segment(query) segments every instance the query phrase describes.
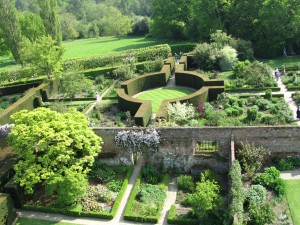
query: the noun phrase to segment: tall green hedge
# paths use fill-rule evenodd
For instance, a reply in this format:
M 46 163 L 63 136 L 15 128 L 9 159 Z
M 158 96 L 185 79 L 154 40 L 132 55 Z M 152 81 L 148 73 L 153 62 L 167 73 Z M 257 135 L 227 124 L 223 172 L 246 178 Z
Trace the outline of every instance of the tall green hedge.
M 143 48 L 123 51 L 101 56 L 86 58 L 71 59 L 67 60 L 63 63 L 64 68 L 68 68 L 73 66 L 77 64 L 81 65 L 84 69 L 89 69 L 108 66 L 114 66 L 122 63 L 122 61 L 128 54 L 132 54 L 136 59 L 136 61 L 141 62 L 149 60 L 153 60 L 157 58 L 158 57 L 166 58 L 171 54 L 171 50 L 169 45 L 165 44 L 161 45 L 157 45 Z
M 166 85 L 166 73 L 162 72 L 156 72 L 158 73 L 153 73 L 137 77 L 126 81 L 121 84 L 121 86 L 129 96 L 132 96 L 140 92 L 153 88 L 161 87 Z
M 152 114 L 152 108 L 151 101 L 147 100 L 142 100 L 134 98 L 126 94 L 124 89 L 117 89 L 117 92 L 119 105 L 122 111 L 130 111 L 131 115 L 133 115 L 135 120 L 135 124 L 138 126 L 147 126 L 151 118 Z
M 28 90 L 28 89 L 36 87 L 42 83 L 40 82 L 30 82 L 30 83 L 14 85 L 10 86 L 0 87 L 0 92 L 1 90 L 2 95 L 10 95 L 22 93 Z
M 230 215 L 233 221 L 233 225 L 242 225 L 243 223 L 243 214 L 244 210 L 243 207 L 245 196 L 243 185 L 241 172 L 241 168 L 239 162 L 236 160 L 234 160 L 229 173 L 230 183 L 231 187 L 230 188 L 230 197 L 231 201 L 230 206 Z
M 40 99 L 41 97 L 41 91 L 47 88 L 48 86 L 48 84 L 44 83 L 39 86 L 35 88 L 33 88 L 29 90 L 28 91 L 25 96 L 24 96 L 16 102 L 14 103 L 2 112 L 0 114 L 0 124 L 4 124 L 9 123 L 11 122 L 10 117 L 13 114 L 23 109 L 32 110 L 36 107 L 35 106 L 34 103 L 35 99 Z
M 14 221 L 17 215 L 11 199 L 9 195 L 7 194 L 0 193 L 0 224 L 3 225 L 9 225 L 13 224 Z

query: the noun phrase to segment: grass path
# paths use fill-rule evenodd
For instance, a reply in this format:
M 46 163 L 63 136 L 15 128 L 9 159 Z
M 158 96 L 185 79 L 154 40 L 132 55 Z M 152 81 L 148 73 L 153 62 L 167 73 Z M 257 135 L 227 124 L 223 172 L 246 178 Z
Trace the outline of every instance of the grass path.
M 286 188 L 286 193 L 289 206 L 293 220 L 294 225 L 300 225 L 300 215 L 299 211 L 300 207 L 300 180 L 285 180 Z
M 180 88 L 176 87 L 177 88 L 159 88 L 142 93 L 136 97 L 139 99 L 147 100 L 151 100 L 152 104 L 152 108 L 154 113 L 156 113 L 158 110 L 160 106 L 162 101 L 166 99 L 170 99 L 177 98 L 193 93 L 195 91 L 188 89 L 184 88 Z

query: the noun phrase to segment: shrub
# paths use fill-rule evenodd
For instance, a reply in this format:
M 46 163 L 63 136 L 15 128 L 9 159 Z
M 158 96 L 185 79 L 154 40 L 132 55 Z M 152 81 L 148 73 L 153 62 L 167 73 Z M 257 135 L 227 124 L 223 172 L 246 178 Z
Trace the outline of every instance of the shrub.
M 259 110 L 258 106 L 255 105 L 253 106 L 252 107 L 247 109 L 247 115 L 246 120 L 251 121 L 257 120 L 256 119 L 258 116 L 258 108 Z
M 225 111 L 228 116 L 232 116 L 236 117 L 242 115 L 244 111 L 242 110 L 244 109 L 238 106 L 234 106 L 232 107 L 226 108 Z
M 123 182 L 121 179 L 116 179 L 118 180 L 114 180 L 110 181 L 107 185 L 107 188 L 111 191 L 115 192 L 119 192 L 121 189 Z
M 251 200 L 249 207 L 249 216 L 252 224 L 257 225 L 271 224 L 273 222 L 276 217 L 272 204 L 264 202 L 260 203 L 252 202 Z
M 202 176 L 201 182 L 197 182 L 196 187 L 195 193 L 191 195 L 190 199 L 193 211 L 195 214 L 202 218 L 207 218 L 208 215 L 220 206 L 221 202 L 220 189 L 219 185 L 214 181 L 206 180 Z
M 238 56 L 239 60 L 253 60 L 254 58 L 254 53 L 251 42 L 242 39 L 238 39 L 237 48 L 236 48 L 238 52 Z
M 245 68 L 241 74 L 239 75 L 246 80 L 246 84 L 252 85 L 256 87 L 263 87 L 266 80 L 272 78 L 273 70 L 270 66 L 261 62 L 255 61 Z
M 246 198 L 248 202 L 252 202 L 251 201 L 257 204 L 258 204 L 265 201 L 266 199 L 266 189 L 261 185 L 252 185 L 247 191 Z
M 180 103 L 178 100 L 176 103 L 172 104 L 169 103 L 167 106 L 167 110 L 170 120 L 170 121 L 174 122 L 179 125 L 186 125 L 190 123 L 196 116 L 196 112 L 194 107 L 193 106 L 193 105 L 185 103 Z
M 222 71 L 224 71 L 231 70 L 234 64 L 237 60 L 237 53 L 235 49 L 229 46 L 225 46 L 220 52 L 220 59 L 219 64 Z
M 273 90 L 270 89 L 266 90 L 265 95 L 265 99 L 271 100 L 272 98 L 272 91 Z
M 246 60 L 247 61 L 239 61 L 235 63 L 234 68 L 234 76 L 237 78 L 243 78 L 243 73 L 246 67 L 247 67 L 251 64 L 250 61 Z
M 137 195 L 137 199 L 141 201 L 142 202 L 149 204 L 154 203 L 155 205 L 159 205 L 164 203 L 164 199 L 166 198 L 166 192 L 161 188 L 157 185 L 147 184 L 141 184 L 140 189 Z
M 115 173 L 112 168 L 108 165 L 104 163 L 99 162 L 101 161 L 96 160 L 94 163 L 92 168 L 89 174 L 90 177 L 95 180 L 99 182 L 106 182 L 114 179 L 115 177 Z
M 191 191 L 191 193 L 194 189 L 194 184 L 193 177 L 188 175 L 180 175 L 177 179 L 178 186 L 179 190 L 187 191 Z
M 86 192 L 87 185 L 88 183 L 85 175 L 77 172 L 75 172 L 69 169 L 65 169 L 65 176 L 58 175 L 54 175 L 50 176 L 51 177 L 46 180 L 46 194 L 51 196 L 52 195 L 57 195 L 56 204 L 61 207 L 67 206 L 75 202 L 84 196 Z
M 280 177 L 280 171 L 278 170 L 274 167 L 269 167 L 264 170 L 264 173 L 263 173 L 256 177 L 255 182 L 268 188 L 275 191 L 275 193 L 279 195 L 279 196 L 283 196 L 285 193 L 285 186 L 283 181 Z
M 241 164 L 243 168 L 247 173 L 250 177 L 253 177 L 257 171 L 261 168 L 264 157 L 267 153 L 266 149 L 265 149 L 261 146 L 257 147 L 253 144 L 255 143 L 249 144 L 246 140 L 246 143 L 241 143 L 242 147 L 242 148 L 238 150 L 237 155 Z
M 216 68 L 217 59 L 220 57 L 218 55 L 219 51 L 216 45 L 205 43 L 201 43 L 196 46 L 192 53 L 194 62 L 202 69 L 205 70 L 212 70 Z
M 151 184 L 155 184 L 159 183 L 160 179 L 161 179 L 161 175 L 156 168 L 149 164 L 147 164 L 147 165 L 143 167 L 141 172 L 142 176 L 142 178 L 146 180 L 146 182 Z

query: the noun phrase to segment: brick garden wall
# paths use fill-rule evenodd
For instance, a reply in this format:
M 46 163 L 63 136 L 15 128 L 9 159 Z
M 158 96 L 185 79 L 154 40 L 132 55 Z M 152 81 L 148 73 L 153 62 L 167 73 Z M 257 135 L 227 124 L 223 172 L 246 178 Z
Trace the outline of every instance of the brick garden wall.
M 154 154 L 144 154 L 147 161 L 164 168 L 171 168 L 180 171 L 190 171 L 195 165 L 207 164 L 214 169 L 220 172 L 228 173 L 229 164 L 229 160 L 231 156 L 231 138 L 233 137 L 236 149 L 240 146 L 240 142 L 245 142 L 246 140 L 250 143 L 254 142 L 258 146 L 262 146 L 268 150 L 273 154 L 295 154 L 300 153 L 300 127 L 296 126 L 280 126 L 276 127 L 212 127 L 190 128 L 161 128 L 157 129 L 160 133 L 162 141 L 158 152 Z M 115 144 L 114 137 L 117 132 L 122 129 L 117 128 L 94 128 L 94 131 L 104 139 L 103 153 L 112 153 L 116 155 L 113 159 L 109 159 L 109 162 L 120 163 L 120 158 L 125 158 L 130 159 L 128 153 L 123 149 L 118 148 Z M 218 153 L 220 157 L 200 158 L 193 155 L 193 151 L 195 147 L 195 143 L 201 141 L 214 141 L 216 139 L 219 143 Z

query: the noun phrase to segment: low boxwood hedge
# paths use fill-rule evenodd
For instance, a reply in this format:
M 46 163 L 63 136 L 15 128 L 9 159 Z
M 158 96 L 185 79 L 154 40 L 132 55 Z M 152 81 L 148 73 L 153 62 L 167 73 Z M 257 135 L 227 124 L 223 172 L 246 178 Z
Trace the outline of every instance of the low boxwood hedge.
M 176 206 L 174 205 L 173 204 L 170 208 L 169 213 L 167 218 L 167 222 L 170 224 L 187 225 L 197 225 L 200 223 L 195 219 L 179 217 L 176 217 Z

